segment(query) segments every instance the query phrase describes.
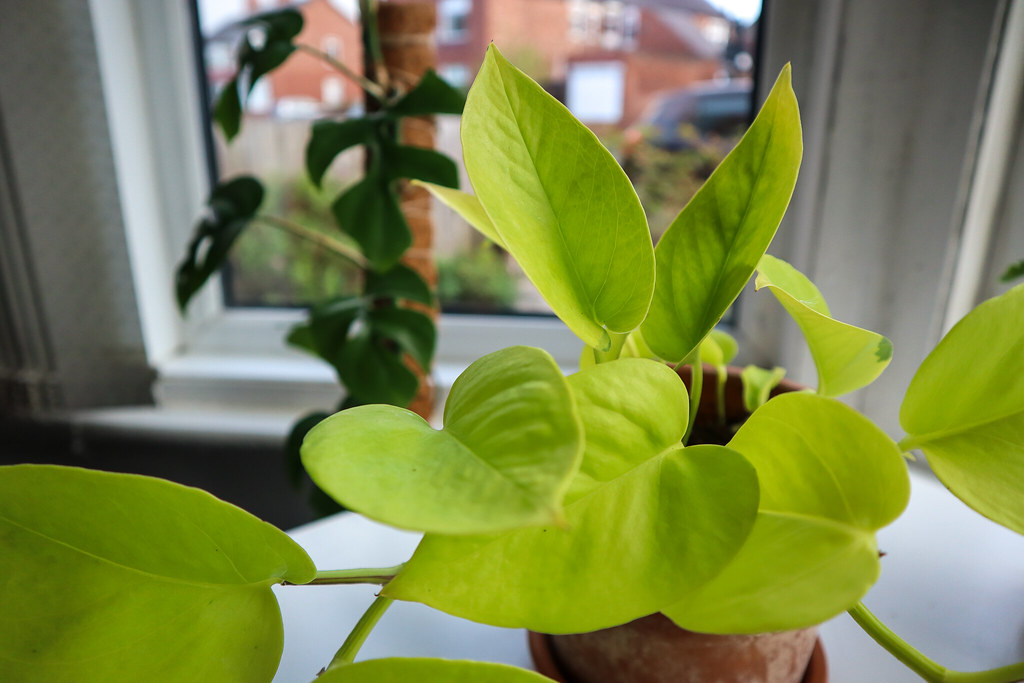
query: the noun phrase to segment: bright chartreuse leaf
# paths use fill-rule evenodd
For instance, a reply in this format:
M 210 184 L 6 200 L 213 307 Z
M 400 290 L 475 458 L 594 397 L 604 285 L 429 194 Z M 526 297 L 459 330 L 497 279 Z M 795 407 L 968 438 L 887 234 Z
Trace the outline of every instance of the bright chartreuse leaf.
M 474 228 L 495 244 L 507 250 L 504 241 L 497 231 L 483 207 L 475 195 L 435 184 L 413 181 L 413 184 L 426 188 L 434 197 L 453 210 Z
M 1024 498 L 1020 493 L 1024 485 L 1024 337 L 1021 333 L 1024 316 L 1024 285 L 1019 285 L 1005 293 L 982 303 L 956 324 L 925 359 L 910 384 L 900 410 L 900 421 L 908 436 L 900 445 L 923 450 L 934 472 L 955 495 L 983 515 L 1020 533 L 1024 533 Z
M 660 610 L 715 576 L 736 552 L 749 532 L 757 504 L 756 473 L 742 456 L 722 446 L 683 447 L 676 445 L 609 481 L 603 482 L 565 506 L 567 525 L 518 530 L 503 534 L 460 537 L 427 534 L 399 575 L 385 586 L 382 594 L 399 599 L 421 602 L 451 614 L 494 626 L 525 627 L 548 633 L 582 632 L 618 625 Z
M 874 381 L 890 363 L 892 356 L 892 342 L 882 335 L 832 319 L 826 303 L 818 288 L 805 276 L 783 260 L 765 254 L 759 263 L 756 289 L 768 287 L 800 327 L 806 339 L 818 371 L 818 394 L 834 397 L 856 390 Z
M 649 459 L 680 443 L 687 426 L 689 398 L 686 388 L 679 376 L 668 366 L 650 359 L 628 358 L 593 366 L 568 377 L 585 429 L 586 442 L 583 461 L 565 501 L 570 502 L 600 484 L 620 476 Z
M 771 241 L 784 214 L 794 188 L 802 154 L 802 141 L 798 107 L 791 85 L 790 66 L 784 68 L 751 128 L 684 208 L 660 240 L 656 251 L 657 283 L 649 315 L 641 328 L 646 342 L 657 355 L 673 363 L 683 360 L 703 340 L 743 289 Z
M 469 94 L 462 120 L 461 134 L 466 168 L 476 195 L 507 248 L 555 312 L 587 345 L 606 351 L 611 343 L 607 332 L 628 332 L 640 324 L 647 312 L 654 284 L 654 255 L 644 211 L 626 175 L 593 133 L 576 120 L 563 105 L 514 67 L 491 45 Z
M 282 532 L 247 513 L 200 490 L 153 478 L 52 466 L 19 465 L 0 468 L 0 670 L 0 680 L 24 683 L 134 683 L 138 681 L 254 683 L 270 681 L 277 667 L 283 645 L 281 615 L 270 585 L 284 581 L 301 584 L 312 580 L 316 570 L 306 553 Z
M 657 359 L 657 355 L 648 347 L 642 336 L 640 329 L 638 328 L 629 333 L 620 353 L 620 357 L 629 357 Z
M 909 479 L 901 453 L 896 444 L 868 419 L 838 401 L 810 394 L 792 392 L 772 399 L 748 418 L 728 446 L 742 454 L 755 466 L 760 484 L 760 505 L 753 531 L 736 557 L 716 578 L 663 611 L 681 626 L 695 631 L 722 633 L 751 633 L 793 629 L 817 624 L 855 605 L 876 580 L 880 569 L 875 532 L 897 518 L 909 500 Z
M 417 658 L 388 658 L 363 661 L 330 669 L 316 678 L 315 683 L 435 683 L 551 683 L 550 679 L 537 673 L 508 665 L 487 662 Z
M 579 464 L 583 441 L 575 404 L 566 381 L 550 355 L 531 347 L 513 347 L 487 355 L 473 363 L 454 383 L 445 406 L 443 430 L 435 430 L 418 415 L 393 406 L 367 405 L 343 411 L 317 425 L 308 435 L 302 449 L 303 463 L 316 484 L 341 504 L 368 517 L 402 528 L 450 534 L 482 533 L 533 525 L 562 522 L 562 498 Z
M 785 378 L 786 370 L 781 367 L 774 367 L 770 370 L 752 365 L 748 365 L 741 372 L 741 380 L 743 392 L 743 399 L 744 407 L 748 413 L 752 413 L 763 405 L 769 400 L 771 391 Z

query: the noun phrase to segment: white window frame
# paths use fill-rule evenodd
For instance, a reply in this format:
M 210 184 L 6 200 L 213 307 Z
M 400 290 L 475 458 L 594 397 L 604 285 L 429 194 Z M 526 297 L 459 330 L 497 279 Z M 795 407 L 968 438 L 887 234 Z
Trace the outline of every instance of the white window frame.
M 291 414 L 334 406 L 341 392 L 332 369 L 321 361 L 286 346 L 283 339 L 289 327 L 305 318 L 301 310 L 228 308 L 217 282 L 207 284 L 182 319 L 172 298 L 174 270 L 184 251 L 208 191 L 206 166 L 190 12 L 186 2 L 155 3 L 126 0 L 91 0 L 100 63 L 131 260 L 142 316 L 147 357 L 159 375 L 154 390 L 158 408 L 177 411 L 274 411 Z M 529 344 L 547 349 L 563 367 L 572 368 L 577 362 L 580 344 L 558 319 L 545 317 L 441 315 L 435 376 L 441 395 L 461 369 L 486 352 L 514 344 Z
M 296 411 L 309 407 L 323 408 L 338 391 L 329 367 L 284 347 L 282 332 L 302 315 L 294 311 L 226 310 L 216 285 L 207 287 L 182 321 L 171 296 L 174 267 L 181 257 L 207 190 L 189 14 L 182 3 L 156 3 L 127 0 L 90 0 L 129 244 L 149 361 L 159 372 L 157 392 L 163 405 Z M 904 357 L 887 372 L 888 381 L 874 384 L 854 403 L 889 427 L 907 371 L 937 338 L 941 325 L 928 335 L 908 331 L 917 324 L 894 317 L 903 303 L 853 288 L 835 288 L 845 273 L 864 264 L 816 235 L 825 216 L 834 227 L 850 223 L 864 231 L 852 215 L 833 214 L 854 191 L 877 192 L 861 202 L 877 219 L 883 210 L 912 222 L 908 228 L 892 221 L 858 237 L 889 260 L 873 265 L 872 273 L 884 272 L 912 253 L 925 223 L 943 218 L 916 216 L 923 193 L 883 188 L 845 155 L 857 149 L 849 131 L 835 128 L 834 116 L 859 117 L 848 105 L 864 106 L 866 117 L 878 103 L 869 98 L 850 99 L 871 83 L 855 73 L 869 64 L 843 62 L 842 46 L 851 44 L 842 22 L 848 13 L 865 9 L 851 0 L 774 0 L 767 17 L 787 20 L 786 28 L 769 30 L 761 69 L 769 74 L 790 58 L 802 69 L 805 141 L 807 145 L 800 187 L 774 252 L 789 259 L 819 282 L 837 312 L 846 311 L 848 320 L 884 331 L 895 318 L 893 340 Z M 916 277 L 901 280 L 900 299 L 914 298 L 925 316 L 947 324 L 964 304 L 953 290 L 979 292 L 992 256 L 971 253 L 971 231 L 1006 230 L 997 213 L 980 216 L 970 208 L 974 201 L 991 208 L 1024 171 L 986 153 L 986 136 L 998 128 L 1008 136 L 1022 120 L 1019 91 L 1005 103 L 995 94 L 952 129 L 967 139 L 968 150 L 956 169 L 962 177 L 964 215 L 948 215 L 947 273 L 929 282 L 926 295 Z M 441 316 L 438 375 L 442 385 L 464 365 L 487 350 L 518 343 L 547 346 L 566 368 L 575 365 L 579 344 L 558 321 L 521 318 L 487 319 Z M 751 360 L 784 363 L 798 378 L 814 383 L 805 355 L 791 334 L 778 331 L 781 311 L 761 312 L 763 297 L 752 297 L 740 311 Z M 918 172 L 949 140 L 923 138 L 907 172 Z M 1009 26 L 1021 28 L 1024 0 L 1012 0 Z M 941 91 L 949 87 L 944 77 L 941 87 L 928 85 L 923 97 L 943 102 Z M 964 91 L 978 74 L 950 72 Z M 881 230 L 902 230 L 898 250 L 886 247 L 893 238 Z M 893 123 L 907 126 L 913 111 L 895 111 Z M 840 68 L 853 74 L 847 84 L 832 84 Z M 952 265 L 963 256 L 974 260 L 957 273 Z M 927 11 L 925 0 L 907 0 L 914 11 Z M 877 149 L 880 160 L 892 153 L 891 145 Z M 956 11 L 954 4 L 945 3 L 947 15 Z

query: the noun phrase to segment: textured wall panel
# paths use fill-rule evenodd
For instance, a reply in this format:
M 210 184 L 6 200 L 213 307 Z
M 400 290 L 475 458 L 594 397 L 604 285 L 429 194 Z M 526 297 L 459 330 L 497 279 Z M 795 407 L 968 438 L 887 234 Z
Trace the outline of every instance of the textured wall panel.
M 35 0 L 31 2 L 3 2 L 0 35 L 0 109 L 10 174 L 9 185 L 16 195 L 25 234 L 25 248 L 38 282 L 39 317 L 44 321 L 51 347 L 54 374 L 67 408 L 146 402 L 150 400 L 149 387 L 152 378 L 146 362 L 128 259 L 89 10 L 87 0 Z M 8 292 L 8 300 L 32 301 L 33 297 L 23 292 Z

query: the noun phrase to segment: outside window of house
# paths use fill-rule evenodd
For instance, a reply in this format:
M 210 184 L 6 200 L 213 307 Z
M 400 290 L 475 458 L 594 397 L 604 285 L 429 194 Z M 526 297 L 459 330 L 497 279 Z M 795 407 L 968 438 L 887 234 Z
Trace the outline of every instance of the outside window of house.
M 457 87 L 468 87 L 484 52 L 496 27 L 469 32 L 473 12 L 483 12 L 482 20 L 522 24 L 527 33 L 499 44 L 506 56 L 545 79 L 545 84 L 595 133 L 624 166 L 646 208 L 654 239 L 660 236 L 721 158 L 729 151 L 751 115 L 753 63 L 759 5 L 751 10 L 749 0 L 717 0 L 700 11 L 682 10 L 676 0 L 437 0 L 438 18 L 439 73 Z M 346 83 L 309 55 L 295 54 L 282 69 L 261 80 L 247 109 L 241 135 L 228 146 L 216 132 L 216 156 L 221 177 L 252 173 L 268 186 L 265 211 L 336 236 L 330 201 L 345 186 L 361 178 L 363 158 L 359 148 L 344 153 L 332 166 L 321 193 L 305 179 L 303 156 L 311 122 L 323 116 L 344 116 L 346 106 L 358 112 L 362 105 L 346 96 Z M 226 300 L 229 306 L 302 306 L 357 286 L 356 275 L 342 263 L 283 233 L 260 227 L 244 234 L 233 251 L 230 271 L 224 279 Z M 434 209 L 435 250 L 440 276 L 439 290 L 443 311 L 451 313 L 549 313 L 549 308 L 514 263 L 475 232 L 454 213 L 441 207 Z M 198 0 L 202 33 L 207 42 L 207 73 L 214 91 L 232 75 L 220 66 L 228 25 L 242 15 L 236 13 L 215 24 L 202 23 L 206 15 L 226 16 L 206 9 L 227 4 L 248 7 L 244 0 Z M 340 36 L 357 35 L 356 16 L 341 11 L 347 0 L 310 0 L 296 5 L 299 10 L 319 2 L 334 12 L 316 11 L 336 24 L 310 29 L 316 46 L 340 61 L 346 59 Z M 440 150 L 462 163 L 457 117 L 438 117 L 437 143 Z M 563 22 L 535 21 L 539 2 L 552 2 Z M 640 25 L 655 27 L 658 43 L 644 46 Z M 748 8 L 736 19 L 727 12 L 741 3 Z M 508 21 L 516 11 L 524 13 L 522 22 Z
M 439 0 L 437 7 L 437 40 L 442 43 L 452 43 L 461 42 L 466 39 L 468 32 L 468 20 L 473 8 L 471 0 Z

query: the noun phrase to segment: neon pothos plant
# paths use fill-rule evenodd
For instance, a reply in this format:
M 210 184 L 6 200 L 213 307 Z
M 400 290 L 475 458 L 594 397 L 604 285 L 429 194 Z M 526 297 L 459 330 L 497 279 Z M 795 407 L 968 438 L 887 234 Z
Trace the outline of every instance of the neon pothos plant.
M 408 304 L 432 305 L 434 296 L 429 286 L 414 270 L 398 262 L 412 243 L 412 234 L 399 205 L 396 184 L 403 179 L 417 179 L 457 188 L 458 171 L 454 161 L 437 151 L 401 144 L 399 132 L 403 117 L 461 113 L 465 97 L 430 71 L 408 92 L 396 86 L 383 68 L 373 8 L 362 0 L 364 49 L 370 54 L 378 80 L 370 80 L 313 47 L 295 41 L 303 26 L 303 16 L 293 8 L 255 16 L 240 24 L 247 31 L 238 50 L 238 74 L 220 91 L 213 116 L 229 141 L 241 131 L 243 102 L 260 78 L 282 65 L 292 54 L 305 51 L 358 83 L 376 106 L 363 117 L 314 122 L 306 151 L 306 171 L 317 188 L 336 157 L 349 147 L 364 146 L 368 160 L 363 178 L 342 191 L 331 205 L 340 233 L 337 237 L 259 211 L 265 190 L 257 179 L 247 175 L 222 181 L 211 190 L 206 216 L 199 223 L 176 277 L 177 300 L 182 309 L 223 264 L 236 240 L 250 225 L 261 224 L 285 230 L 356 265 L 363 275 L 361 293 L 330 296 L 310 309 L 307 321 L 293 328 L 287 341 L 331 363 L 347 393 L 345 405 L 380 403 L 407 406 L 418 389 L 418 378 L 409 361 L 425 370 L 430 367 L 437 335 L 431 318 Z M 303 428 L 327 415 L 316 414 Z
M 490 663 L 394 658 L 352 663 L 363 641 L 392 600 L 412 600 L 483 623 L 563 634 L 610 627 L 660 610 L 684 628 L 717 633 L 744 633 L 808 627 L 848 609 L 870 634 L 928 681 L 1008 682 L 1024 677 L 1024 663 L 976 674 L 949 672 L 892 634 L 858 602 L 880 573 L 875 533 L 900 515 L 910 495 L 904 453 L 920 448 L 949 489 L 991 520 L 1024 533 L 1024 339 L 1017 324 L 1024 313 L 1024 287 L 982 304 L 949 332 L 923 363 L 907 391 L 899 417 L 907 435 L 899 443 L 834 397 L 872 382 L 889 362 L 892 347 L 884 337 L 834 320 L 816 287 L 792 267 L 765 254 L 793 190 L 801 154 L 800 120 L 786 67 L 747 134 L 653 248 L 639 204 L 626 178 L 592 134 L 491 47 L 467 101 L 462 140 L 475 195 L 431 189 L 516 258 L 561 318 L 586 344 L 584 369 L 566 378 L 543 350 L 517 346 L 484 356 L 471 365 L 452 387 L 440 431 L 401 407 L 373 404 L 344 410 L 315 427 L 304 441 L 303 461 L 316 482 L 341 503 L 377 521 L 426 533 L 410 561 L 396 568 L 321 570 L 286 535 L 204 493 L 158 480 L 53 467 L 15 466 L 0 470 L 1 678 L 22 681 L 268 681 L 274 672 L 283 636 L 270 584 L 373 583 L 383 588 L 318 681 L 367 683 L 488 681 L 519 683 L 548 680 L 528 671 Z M 756 271 L 756 287 L 771 290 L 804 331 L 818 368 L 818 390 L 765 398 L 778 372 L 747 372 L 750 415 L 726 445 L 686 445 L 705 361 L 726 364 L 734 344 L 712 328 Z M 671 365 L 692 366 L 690 394 Z

